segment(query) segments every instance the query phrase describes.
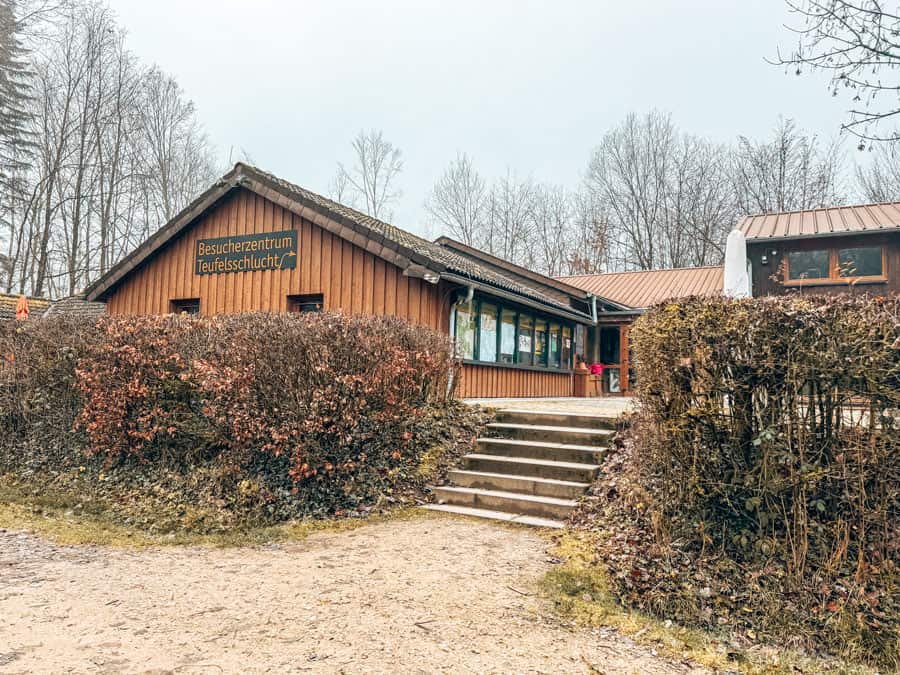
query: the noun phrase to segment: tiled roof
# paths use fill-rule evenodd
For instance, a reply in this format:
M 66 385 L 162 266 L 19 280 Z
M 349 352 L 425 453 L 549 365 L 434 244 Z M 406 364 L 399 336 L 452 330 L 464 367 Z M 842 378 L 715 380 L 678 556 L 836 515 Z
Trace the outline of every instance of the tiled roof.
M 847 206 L 747 216 L 737 226 L 747 240 L 787 239 L 900 230 L 900 202 Z
M 127 275 L 146 260 L 152 253 L 194 222 L 196 218 L 232 188 L 243 186 L 298 212 L 306 208 L 339 222 L 349 224 L 353 229 L 354 242 L 367 247 L 367 241 L 377 250 L 391 249 L 397 251 L 409 261 L 428 266 L 436 273 L 448 272 L 531 299 L 549 308 L 554 308 L 588 319 L 588 314 L 548 296 L 538 288 L 507 276 L 497 269 L 468 258 L 385 222 L 367 215 L 252 166 L 238 162 L 233 169 L 135 250 L 89 287 L 85 295 L 92 299 L 102 299 Z M 354 241 L 358 237 L 363 237 L 361 242 Z
M 642 309 L 668 299 L 698 295 L 703 296 L 713 296 L 723 293 L 724 269 L 721 265 L 702 267 L 640 271 L 559 277 L 562 281 L 631 308 Z
M 102 302 L 97 302 L 87 301 L 83 295 L 74 295 L 59 300 L 52 303 L 44 313 L 45 317 L 66 315 L 67 316 L 99 317 L 106 314 L 106 305 Z
M 16 315 L 16 307 L 20 296 L 11 294 L 0 294 L 0 320 L 5 319 L 15 319 Z M 50 301 L 46 299 L 28 297 L 29 313 L 29 318 L 40 317 L 50 305 Z
M 244 164 L 238 164 L 237 168 L 250 175 L 256 174 L 302 200 L 314 203 L 329 211 L 335 212 L 393 242 L 453 272 L 539 301 L 550 306 L 556 306 L 570 312 L 581 313 L 565 303 L 550 297 L 542 290 L 504 274 L 496 268 L 460 254 L 448 248 L 427 240 L 407 231 L 317 194 L 257 168 Z M 552 279 L 548 278 L 548 282 L 552 284 Z

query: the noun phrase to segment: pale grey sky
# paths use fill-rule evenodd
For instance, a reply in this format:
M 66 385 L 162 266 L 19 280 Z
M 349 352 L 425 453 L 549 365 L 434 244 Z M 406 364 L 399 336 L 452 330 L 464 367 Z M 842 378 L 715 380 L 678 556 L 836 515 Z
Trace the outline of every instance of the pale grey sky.
M 370 2 L 343 0 L 109 0 L 129 34 L 129 46 L 145 63 L 156 63 L 176 77 L 192 99 L 213 142 L 227 154 L 229 147 L 245 150 L 259 166 L 316 191 L 326 192 L 338 160 L 350 160 L 350 142 L 361 128 L 376 128 L 403 151 L 405 168 L 400 180 L 404 195 L 394 210 L 393 223 L 422 234 L 431 234 L 422 204 L 430 187 L 457 152 L 468 152 L 486 177 L 500 175 L 508 169 L 539 180 L 575 186 L 594 145 L 628 113 L 658 108 L 670 112 L 680 129 L 724 142 L 739 135 L 768 136 L 779 114 L 796 119 L 800 127 L 829 138 L 837 135 L 847 101 L 830 98 L 822 76 L 795 77 L 765 62 L 779 47 L 789 49 L 794 40 L 783 25 L 791 21 L 783 0 L 564 0 L 543 2 L 494 0 L 382 0 Z

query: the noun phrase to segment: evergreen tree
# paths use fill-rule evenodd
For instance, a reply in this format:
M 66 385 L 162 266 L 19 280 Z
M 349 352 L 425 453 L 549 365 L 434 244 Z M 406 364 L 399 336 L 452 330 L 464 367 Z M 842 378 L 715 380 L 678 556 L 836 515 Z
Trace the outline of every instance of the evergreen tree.
M 30 76 L 27 59 L 27 51 L 22 42 L 16 12 L 15 0 L 0 0 L 0 190 L 7 191 L 14 187 L 17 175 L 28 166 L 33 147 L 29 126 Z

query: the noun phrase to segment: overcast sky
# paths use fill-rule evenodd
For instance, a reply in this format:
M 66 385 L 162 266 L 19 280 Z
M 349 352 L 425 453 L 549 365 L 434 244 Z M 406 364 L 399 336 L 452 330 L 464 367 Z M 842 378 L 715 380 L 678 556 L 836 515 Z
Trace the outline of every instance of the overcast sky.
M 822 77 L 789 75 L 764 61 L 794 43 L 784 24 L 792 21 L 782 0 L 556 0 L 543 2 L 484 0 L 382 0 L 370 2 L 337 0 L 109 0 L 129 34 L 129 46 L 145 63 L 156 63 L 175 76 L 194 102 L 211 138 L 227 158 L 229 148 L 247 153 L 258 166 L 316 191 L 326 192 L 338 160 L 349 161 L 351 140 L 361 128 L 377 128 L 404 152 L 403 197 L 394 210 L 394 224 L 432 236 L 422 204 L 430 187 L 457 152 L 467 152 L 488 178 L 510 170 L 539 180 L 575 186 L 595 144 L 628 113 L 658 108 L 670 112 L 679 128 L 723 142 L 740 135 L 767 137 L 780 114 L 795 118 L 800 126 L 828 138 L 837 135 L 846 101 L 831 99 Z

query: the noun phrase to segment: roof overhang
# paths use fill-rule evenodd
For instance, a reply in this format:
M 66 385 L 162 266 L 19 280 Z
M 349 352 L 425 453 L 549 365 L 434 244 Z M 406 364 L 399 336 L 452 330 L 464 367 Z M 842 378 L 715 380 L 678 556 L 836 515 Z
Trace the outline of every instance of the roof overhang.
M 568 319 L 586 325 L 593 325 L 592 317 L 573 311 L 567 311 L 551 304 L 542 303 L 525 296 L 498 288 L 494 286 L 453 273 L 445 272 L 440 275 L 443 280 L 479 290 L 499 298 L 509 300 L 518 304 L 538 309 L 548 314 Z
M 900 235 L 900 227 L 892 228 L 871 229 L 852 231 L 828 232 L 812 234 L 785 236 L 759 236 L 751 238 L 745 238 L 748 245 L 764 244 L 770 242 L 792 241 L 813 240 L 827 238 L 849 238 L 853 237 L 894 234 Z

